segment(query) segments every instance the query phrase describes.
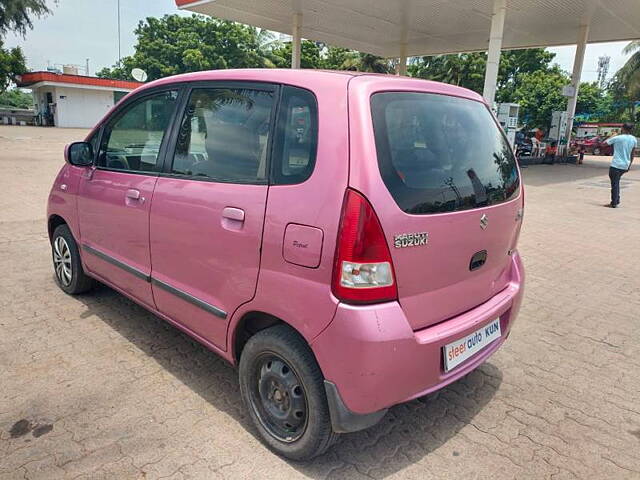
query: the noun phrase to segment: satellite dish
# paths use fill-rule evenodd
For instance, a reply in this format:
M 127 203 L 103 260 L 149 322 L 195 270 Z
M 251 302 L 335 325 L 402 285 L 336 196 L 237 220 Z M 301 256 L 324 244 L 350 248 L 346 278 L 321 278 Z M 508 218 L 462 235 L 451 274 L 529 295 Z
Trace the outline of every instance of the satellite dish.
M 139 68 L 135 68 L 131 70 L 131 75 L 136 81 L 140 82 L 144 82 L 146 81 L 148 77 L 147 73 L 143 70 Z

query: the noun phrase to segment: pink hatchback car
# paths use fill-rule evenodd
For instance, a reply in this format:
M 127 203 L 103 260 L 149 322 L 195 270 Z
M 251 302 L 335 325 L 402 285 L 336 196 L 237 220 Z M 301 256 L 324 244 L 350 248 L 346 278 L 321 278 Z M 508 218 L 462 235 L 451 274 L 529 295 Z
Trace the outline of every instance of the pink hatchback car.
M 277 453 L 293 459 L 308 459 L 325 451 L 340 433 L 361 430 L 377 423 L 389 407 L 435 391 L 469 373 L 497 350 L 509 334 L 520 306 L 523 290 L 523 268 L 516 247 L 523 215 L 523 193 L 518 168 L 503 133 L 479 94 L 458 87 L 403 77 L 303 70 L 229 70 L 181 75 L 149 83 L 124 98 L 83 141 L 67 146 L 66 163 L 55 180 L 48 202 L 48 225 L 57 283 L 67 294 L 89 291 L 95 280 L 105 283 L 184 331 L 239 368 L 241 394 L 262 440 Z

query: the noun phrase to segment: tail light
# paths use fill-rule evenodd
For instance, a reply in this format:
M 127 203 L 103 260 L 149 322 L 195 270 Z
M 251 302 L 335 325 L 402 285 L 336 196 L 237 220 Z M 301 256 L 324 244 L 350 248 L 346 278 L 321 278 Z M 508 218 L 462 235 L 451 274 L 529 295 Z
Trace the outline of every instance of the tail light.
M 358 192 L 348 189 L 345 197 L 339 229 L 334 265 L 332 284 L 333 294 L 339 299 L 348 303 L 376 303 L 398 299 L 391 255 L 380 223 L 370 203 Z

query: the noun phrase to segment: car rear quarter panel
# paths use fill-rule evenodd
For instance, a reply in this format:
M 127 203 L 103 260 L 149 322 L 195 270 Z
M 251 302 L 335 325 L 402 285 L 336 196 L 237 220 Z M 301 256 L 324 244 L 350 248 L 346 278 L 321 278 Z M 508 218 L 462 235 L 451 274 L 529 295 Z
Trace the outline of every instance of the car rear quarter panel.
M 351 77 L 344 75 L 317 76 L 311 81 L 303 81 L 307 77 L 291 75 L 288 84 L 310 90 L 315 94 L 318 105 L 318 146 L 314 171 L 309 179 L 302 183 L 293 185 L 274 185 L 269 188 L 264 227 L 260 273 L 255 297 L 236 311 L 231 320 L 228 332 L 228 343 L 233 346 L 235 327 L 246 313 L 254 311 L 264 312 L 276 316 L 292 326 L 309 341 L 324 329 L 332 319 L 338 302 L 331 294 L 331 278 L 338 226 L 344 194 L 348 181 L 348 125 L 347 82 Z M 319 266 L 312 268 L 285 262 L 283 255 L 283 244 L 286 227 L 291 223 L 310 226 L 323 230 L 323 241 Z

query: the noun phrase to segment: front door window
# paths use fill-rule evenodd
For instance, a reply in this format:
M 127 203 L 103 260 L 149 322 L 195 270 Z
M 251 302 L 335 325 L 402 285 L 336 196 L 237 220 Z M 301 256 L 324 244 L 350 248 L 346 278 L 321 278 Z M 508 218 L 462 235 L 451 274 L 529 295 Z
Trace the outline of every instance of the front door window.
M 106 125 L 103 136 L 97 161 L 97 166 L 109 169 L 138 172 L 159 172 L 161 168 L 159 161 L 160 149 L 177 100 L 177 91 L 168 91 L 146 97 L 127 107 Z

